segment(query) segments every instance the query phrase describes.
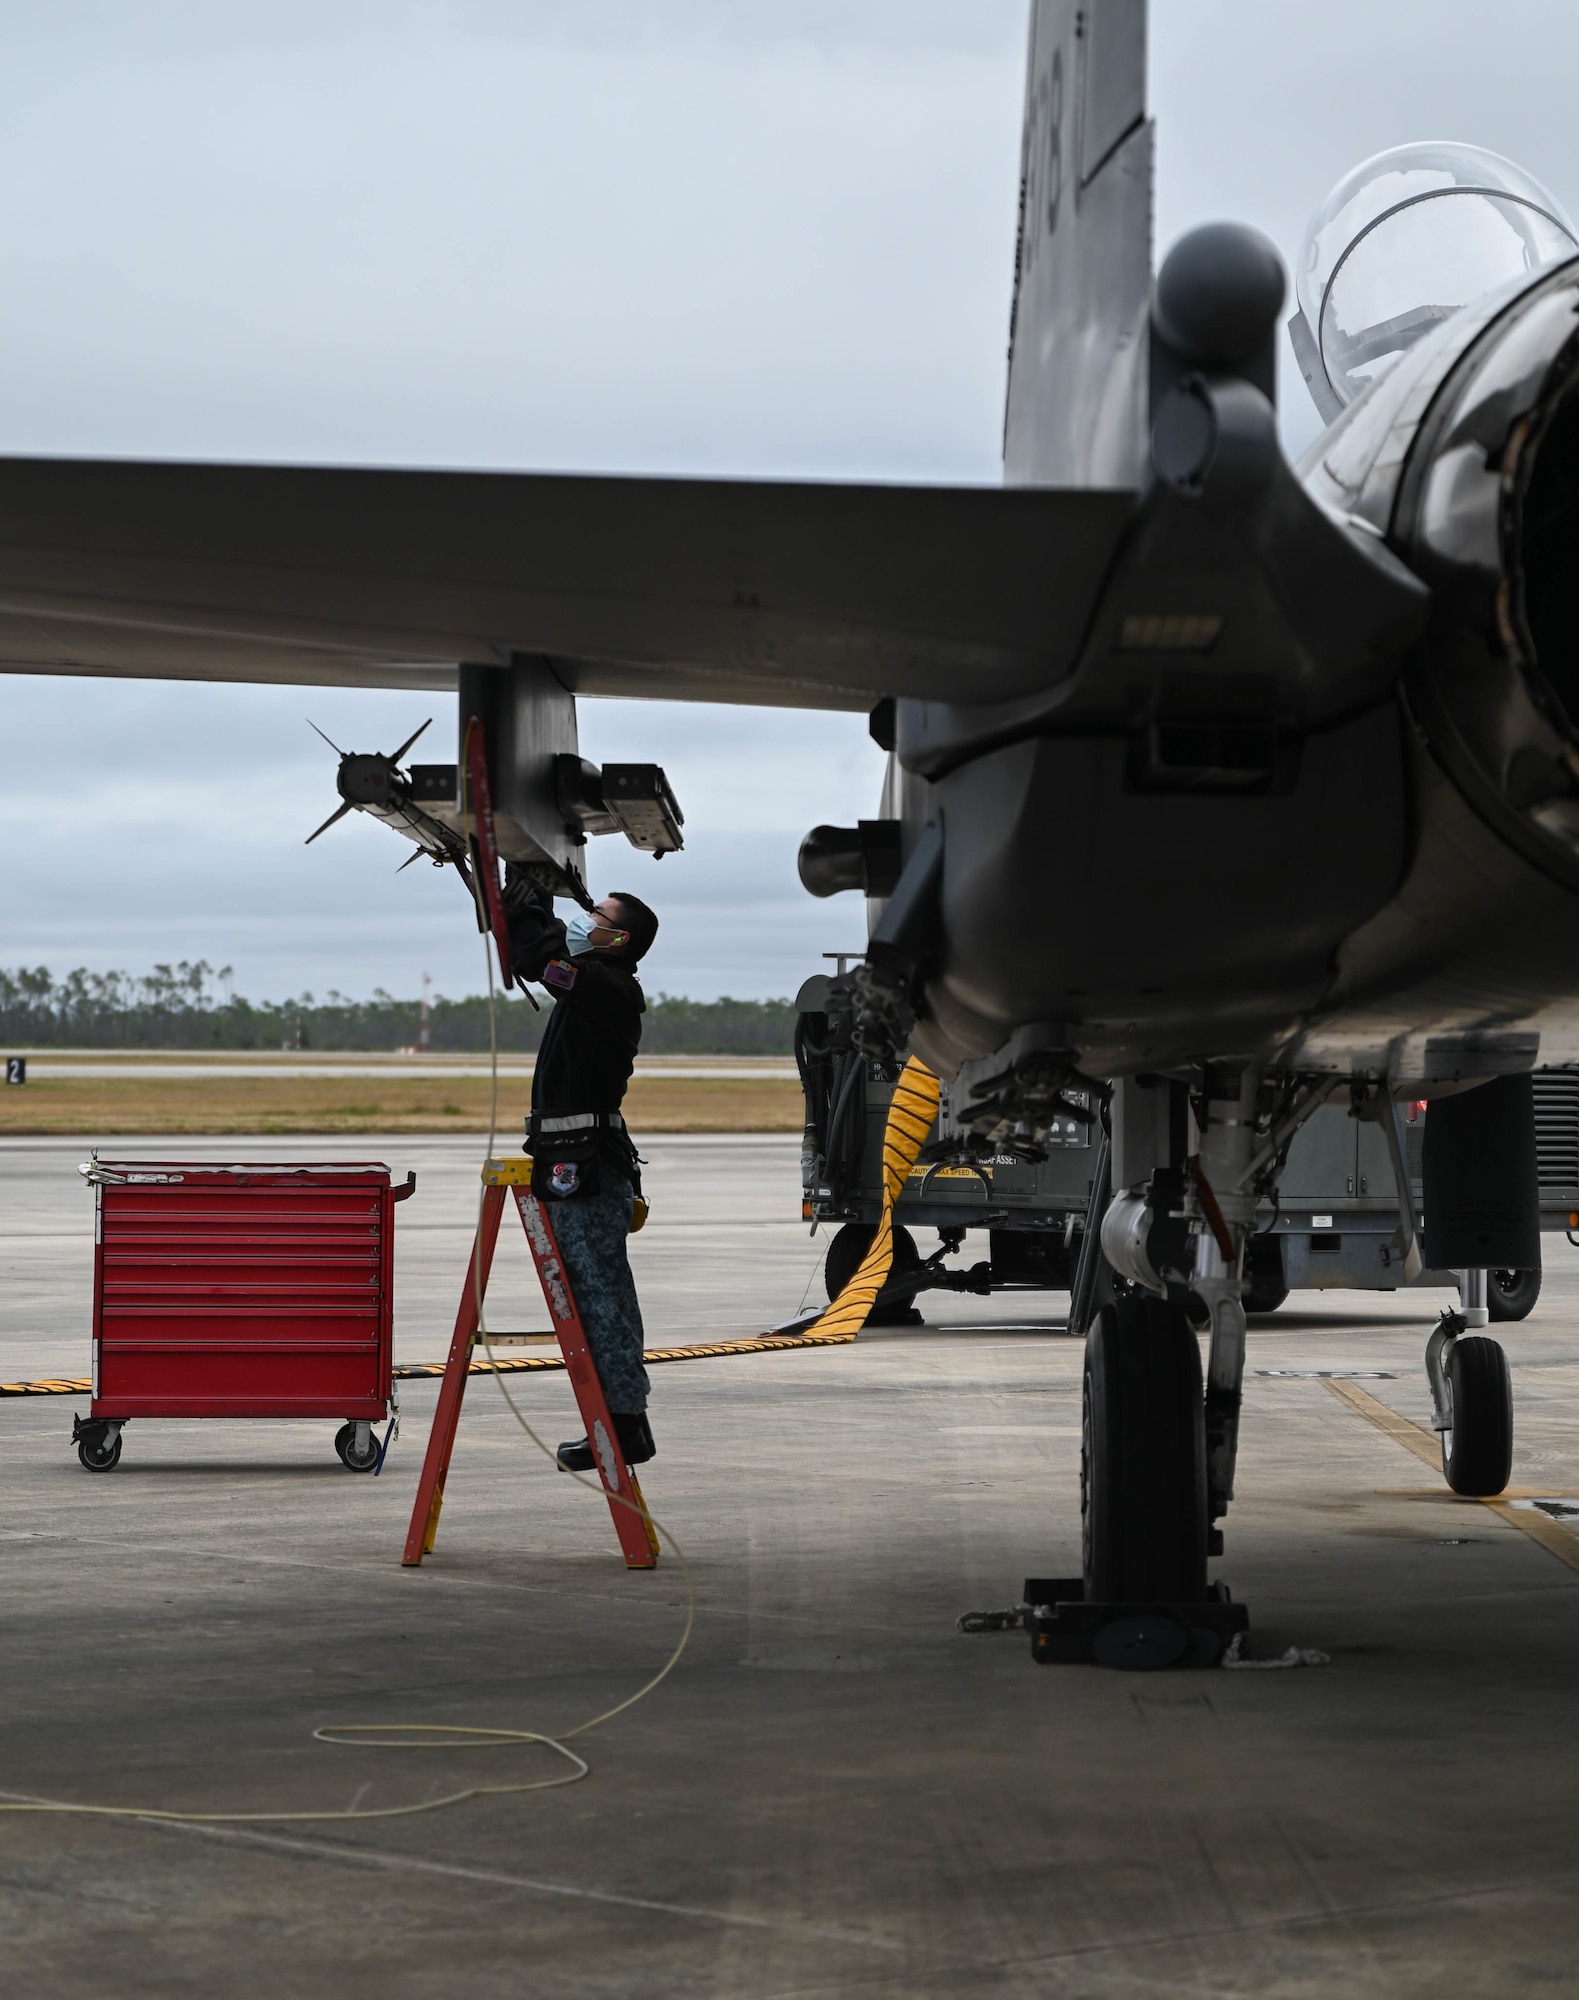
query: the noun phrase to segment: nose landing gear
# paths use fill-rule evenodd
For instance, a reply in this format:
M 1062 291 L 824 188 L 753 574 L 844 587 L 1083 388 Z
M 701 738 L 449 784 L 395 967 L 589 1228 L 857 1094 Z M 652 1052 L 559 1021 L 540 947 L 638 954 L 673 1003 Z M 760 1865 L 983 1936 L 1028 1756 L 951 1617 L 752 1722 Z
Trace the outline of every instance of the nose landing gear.
M 1083 1578 L 1026 1586 L 1034 1658 L 1045 1661 L 1085 1659 L 1129 1669 L 1216 1664 L 1233 1635 L 1247 1630 L 1247 1614 L 1221 1583 L 1207 1583 L 1207 1560 L 1223 1548 L 1217 1520 L 1231 1501 L 1246 1341 L 1240 1267 L 1255 1208 L 1252 1173 L 1260 1081 L 1256 1071 L 1236 1067 L 1207 1070 L 1198 1108 L 1199 1154 L 1186 1163 L 1170 1111 L 1167 1143 L 1140 1160 L 1146 1179 L 1115 1171 L 1116 1194 L 1108 1199 L 1107 1145 L 1099 1158 L 1087 1231 L 1071 1299 L 1071 1326 L 1086 1325 L 1081 1477 Z M 1144 1112 L 1120 1105 L 1112 1111 L 1115 1134 L 1125 1118 L 1123 1151 L 1113 1138 L 1113 1158 L 1135 1165 Z M 1116 1272 L 1112 1299 L 1094 1309 L 1098 1256 Z M 1210 1323 L 1210 1365 L 1204 1384 L 1196 1318 Z
M 1044 1664 L 1086 1662 L 1130 1671 L 1214 1666 L 1249 1619 L 1221 1584 L 1208 1585 L 1207 1469 L 1202 1374 L 1197 1336 L 1183 1308 L 1169 1299 L 1135 1289 L 1098 1308 L 1088 1331 L 1083 1389 L 1081 1478 L 1083 1577 L 1063 1580 L 1027 1580 L 1024 1589 L 1033 1658 Z
M 1088 1334 L 1083 1387 L 1081 1479 L 1083 1567 L 1087 1598 L 1095 1601 L 1190 1602 L 1206 1594 L 1207 1524 L 1202 1378 L 1197 1338 L 1182 1310 L 1164 1298 L 1137 1293 L 1100 1309 Z

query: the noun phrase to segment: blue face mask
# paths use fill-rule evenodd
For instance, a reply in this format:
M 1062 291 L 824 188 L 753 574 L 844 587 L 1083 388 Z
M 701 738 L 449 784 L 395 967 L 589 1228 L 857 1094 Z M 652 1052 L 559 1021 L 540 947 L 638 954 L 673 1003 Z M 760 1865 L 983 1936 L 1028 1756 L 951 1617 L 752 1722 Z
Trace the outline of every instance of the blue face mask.
M 585 955 L 592 950 L 592 933 L 599 925 L 600 920 L 581 910 L 576 910 L 565 922 L 567 948 L 573 958 Z

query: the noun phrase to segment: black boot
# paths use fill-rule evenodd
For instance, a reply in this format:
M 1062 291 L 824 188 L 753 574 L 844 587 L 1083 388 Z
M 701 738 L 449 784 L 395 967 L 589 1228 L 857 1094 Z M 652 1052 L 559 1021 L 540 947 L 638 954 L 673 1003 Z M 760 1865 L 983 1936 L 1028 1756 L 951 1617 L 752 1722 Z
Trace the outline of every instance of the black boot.
M 628 1466 L 644 1463 L 654 1457 L 656 1448 L 645 1412 L 631 1413 L 610 1412 L 621 1452 Z M 583 1473 L 598 1470 L 593 1450 L 587 1436 L 577 1440 L 559 1445 L 556 1456 L 559 1468 Z
M 644 1463 L 655 1457 L 656 1447 L 646 1413 L 642 1411 L 634 1413 L 612 1413 L 621 1451 L 628 1466 Z

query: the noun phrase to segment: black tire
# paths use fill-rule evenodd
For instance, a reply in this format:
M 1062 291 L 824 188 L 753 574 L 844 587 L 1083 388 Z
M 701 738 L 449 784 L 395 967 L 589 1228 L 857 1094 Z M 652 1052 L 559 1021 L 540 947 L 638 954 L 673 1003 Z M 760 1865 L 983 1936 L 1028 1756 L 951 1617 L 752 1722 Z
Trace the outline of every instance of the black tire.
M 875 1235 L 875 1225 L 847 1223 L 832 1239 L 825 1257 L 824 1280 L 828 1298 L 833 1301 L 855 1274 Z M 905 1227 L 896 1225 L 894 1229 L 894 1253 L 890 1279 L 916 1271 L 922 1260 L 913 1236 Z M 916 1323 L 920 1317 L 908 1297 L 874 1306 L 867 1323 L 874 1326 Z
M 77 1446 L 79 1461 L 85 1469 L 98 1472 L 112 1471 L 119 1462 L 122 1454 L 121 1432 L 117 1430 L 107 1436 L 103 1433 L 81 1436 Z
M 1493 1322 L 1519 1321 L 1527 1317 L 1541 1295 L 1542 1271 L 1538 1268 L 1521 1270 L 1488 1270 L 1486 1295 L 1489 1319 Z
M 1504 1491 L 1511 1473 L 1513 1422 L 1511 1378 L 1506 1355 L 1500 1343 L 1484 1335 L 1463 1335 L 1452 1345 L 1445 1368 L 1453 1426 L 1441 1434 L 1444 1474 L 1451 1489 L 1466 1496 L 1489 1497 Z
M 363 1473 L 372 1471 L 377 1464 L 379 1452 L 379 1441 L 373 1434 L 370 1426 L 367 1450 L 365 1456 L 355 1451 L 356 1420 L 348 1420 L 337 1433 L 335 1439 L 335 1448 L 343 1464 L 351 1471 Z
M 1102 1306 L 1087 1336 L 1083 1398 L 1081 1490 L 1085 1591 L 1088 1602 L 1161 1604 L 1199 1602 L 1206 1597 L 1207 1501 L 1202 1377 L 1198 1341 L 1183 1310 L 1151 1294 L 1136 1294 Z
M 1274 1237 L 1254 1237 L 1247 1247 L 1244 1274 L 1243 1308 L 1247 1314 L 1266 1314 L 1274 1312 L 1288 1299 L 1290 1289 L 1285 1277 L 1282 1246 Z

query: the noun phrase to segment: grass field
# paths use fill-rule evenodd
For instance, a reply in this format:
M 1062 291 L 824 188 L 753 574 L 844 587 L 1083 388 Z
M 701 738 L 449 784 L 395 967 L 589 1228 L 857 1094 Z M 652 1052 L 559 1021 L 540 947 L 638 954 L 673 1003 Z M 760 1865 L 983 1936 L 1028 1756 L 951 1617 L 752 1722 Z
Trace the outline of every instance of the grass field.
M 490 1087 L 485 1077 L 439 1074 L 432 1076 L 159 1076 L 130 1077 L 31 1077 L 25 1087 L 0 1090 L 0 1136 L 353 1133 L 487 1132 Z M 800 1131 L 803 1123 L 802 1097 L 794 1077 L 706 1078 L 647 1075 L 632 1080 L 624 1110 L 634 1132 Z M 517 1072 L 500 1077 L 499 1131 L 518 1135 L 530 1100 L 530 1078 Z

